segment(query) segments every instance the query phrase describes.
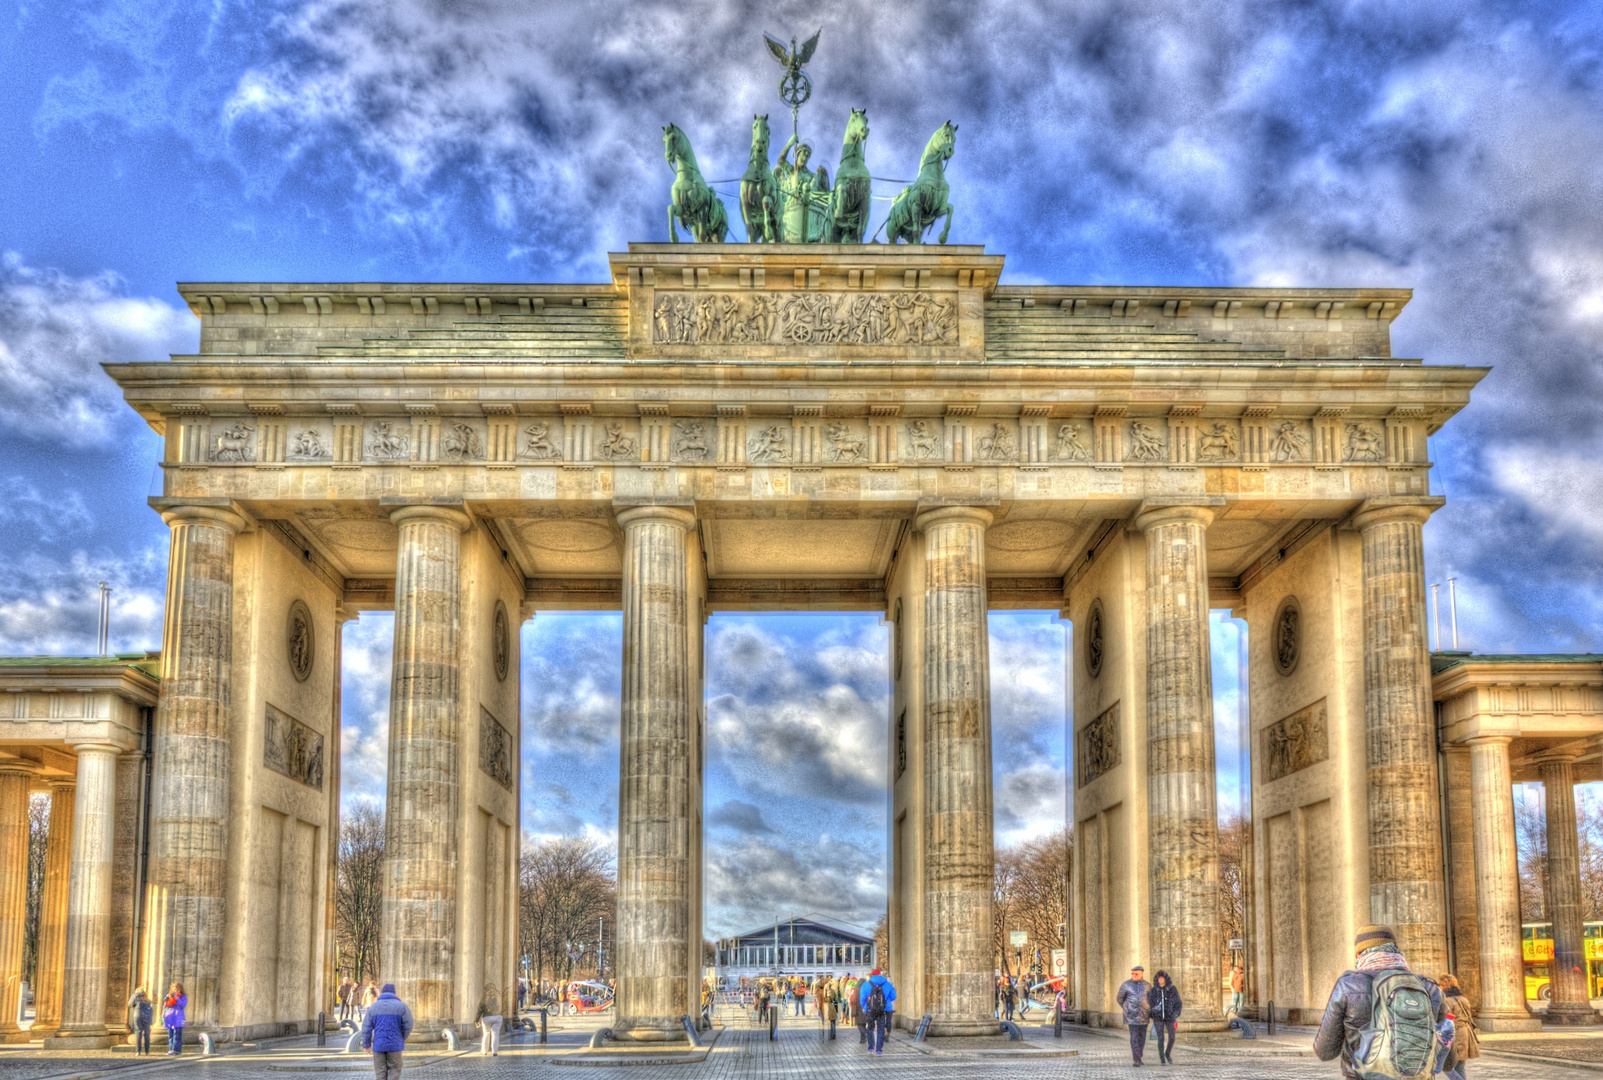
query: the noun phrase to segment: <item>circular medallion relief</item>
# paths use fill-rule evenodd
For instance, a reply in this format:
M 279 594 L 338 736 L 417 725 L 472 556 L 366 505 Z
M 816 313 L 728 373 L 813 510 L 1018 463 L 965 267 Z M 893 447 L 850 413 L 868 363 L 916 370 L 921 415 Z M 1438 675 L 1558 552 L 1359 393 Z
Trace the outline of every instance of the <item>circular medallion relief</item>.
M 1104 642 L 1103 609 L 1099 598 L 1092 601 L 1086 623 L 1086 667 L 1091 678 L 1099 677 L 1104 654 Z
M 1281 604 L 1275 615 L 1271 638 L 1272 655 L 1277 669 L 1282 676 L 1288 676 L 1295 671 L 1300 657 L 1300 607 L 1295 597 L 1287 597 Z
M 499 681 L 505 681 L 509 672 L 510 652 L 510 623 L 504 603 L 498 601 L 494 614 L 492 632 L 492 645 L 495 671 Z
M 286 627 L 287 658 L 291 672 L 296 680 L 303 682 L 310 676 L 315 656 L 315 633 L 313 620 L 308 607 L 302 600 L 295 600 L 290 607 Z

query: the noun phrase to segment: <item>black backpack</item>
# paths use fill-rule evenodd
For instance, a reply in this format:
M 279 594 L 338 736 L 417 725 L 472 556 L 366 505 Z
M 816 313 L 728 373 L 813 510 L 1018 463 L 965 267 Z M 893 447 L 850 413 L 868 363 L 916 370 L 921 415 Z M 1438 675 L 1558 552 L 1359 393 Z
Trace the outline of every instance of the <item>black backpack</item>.
M 871 1017 L 885 1014 L 887 1006 L 883 983 L 873 981 L 866 1003 L 867 1011 Z

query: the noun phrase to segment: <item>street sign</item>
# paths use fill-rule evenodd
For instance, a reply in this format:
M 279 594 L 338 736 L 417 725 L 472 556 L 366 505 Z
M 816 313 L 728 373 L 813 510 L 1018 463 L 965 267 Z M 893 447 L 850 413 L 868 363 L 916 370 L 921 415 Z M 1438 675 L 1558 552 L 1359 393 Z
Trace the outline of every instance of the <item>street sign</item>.
M 1014 930 L 1009 932 L 1009 942 L 1012 947 L 1019 948 L 1023 947 L 1027 942 L 1028 936 L 1026 931 L 1018 930 Z
M 1067 975 L 1067 950 L 1063 949 L 1053 949 L 1051 957 L 1052 972 L 1053 977 Z
M 1227 949 L 1230 951 L 1241 951 L 1244 946 L 1243 939 L 1238 938 L 1227 939 Z

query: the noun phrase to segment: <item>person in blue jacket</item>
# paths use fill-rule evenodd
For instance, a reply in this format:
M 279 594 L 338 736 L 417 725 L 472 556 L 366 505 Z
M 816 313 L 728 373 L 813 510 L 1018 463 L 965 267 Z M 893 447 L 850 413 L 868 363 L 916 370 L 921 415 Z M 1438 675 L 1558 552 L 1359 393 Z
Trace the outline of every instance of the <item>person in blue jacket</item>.
M 363 1048 L 372 1052 L 376 1080 L 399 1080 L 402 1068 L 402 1055 L 406 1040 L 413 1028 L 413 1016 L 408 1006 L 396 995 L 393 982 L 382 985 L 379 996 L 368 1009 L 361 1030 Z
M 880 969 L 876 968 L 862 985 L 859 992 L 861 1008 L 867 1020 L 869 1032 L 869 1052 L 881 1055 L 887 1035 L 897 993 L 893 985 Z

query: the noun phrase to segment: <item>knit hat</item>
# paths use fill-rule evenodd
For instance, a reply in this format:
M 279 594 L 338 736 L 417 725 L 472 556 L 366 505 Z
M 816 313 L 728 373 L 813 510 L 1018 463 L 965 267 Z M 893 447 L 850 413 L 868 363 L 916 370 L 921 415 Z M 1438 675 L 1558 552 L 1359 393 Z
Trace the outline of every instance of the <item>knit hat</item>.
M 1395 946 L 1396 942 L 1395 934 L 1390 927 L 1382 925 L 1366 925 L 1358 930 L 1354 940 L 1355 956 L 1360 955 L 1369 949 L 1388 944 Z
M 381 994 L 395 994 L 395 987 L 393 983 L 384 983 L 380 989 Z

